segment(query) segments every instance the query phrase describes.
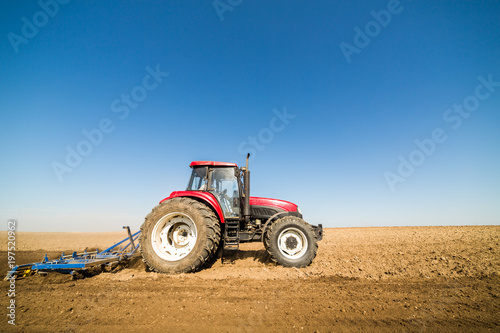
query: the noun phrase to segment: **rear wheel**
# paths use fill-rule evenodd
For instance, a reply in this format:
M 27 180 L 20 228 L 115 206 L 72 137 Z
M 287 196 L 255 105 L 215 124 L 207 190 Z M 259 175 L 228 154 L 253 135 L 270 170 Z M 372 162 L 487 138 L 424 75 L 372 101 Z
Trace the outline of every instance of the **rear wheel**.
M 167 273 L 193 272 L 200 269 L 215 253 L 220 242 L 221 234 L 219 221 L 211 209 L 202 203 L 189 198 L 175 198 L 164 202 L 155 207 L 145 220 L 141 228 L 140 248 L 142 256 L 150 268 L 156 272 Z
M 266 248 L 270 255 L 272 260 L 286 267 L 304 267 L 309 265 L 315 257 L 317 252 L 317 238 L 311 226 L 306 222 L 300 218 L 292 216 L 288 216 L 280 219 L 271 224 L 268 232 L 266 232 L 266 240 L 267 246 Z

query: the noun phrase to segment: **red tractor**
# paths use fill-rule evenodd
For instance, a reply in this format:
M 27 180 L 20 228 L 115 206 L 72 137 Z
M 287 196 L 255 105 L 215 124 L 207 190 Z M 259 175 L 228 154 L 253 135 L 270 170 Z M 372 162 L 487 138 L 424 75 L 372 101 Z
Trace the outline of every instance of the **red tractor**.
M 240 242 L 262 241 L 272 260 L 286 267 L 304 267 L 310 264 L 317 254 L 317 242 L 323 238 L 323 225 L 313 226 L 304 221 L 300 210 L 296 204 L 281 200 L 256 197 L 250 197 L 250 172 L 248 168 L 248 155 L 245 167 L 240 168 L 233 163 L 206 161 L 195 161 L 190 164 L 192 174 L 186 191 L 175 191 L 159 203 L 146 218 L 141 228 L 140 247 L 143 258 L 152 270 L 163 273 L 195 272 L 215 255 L 220 245 L 224 250 L 238 250 Z

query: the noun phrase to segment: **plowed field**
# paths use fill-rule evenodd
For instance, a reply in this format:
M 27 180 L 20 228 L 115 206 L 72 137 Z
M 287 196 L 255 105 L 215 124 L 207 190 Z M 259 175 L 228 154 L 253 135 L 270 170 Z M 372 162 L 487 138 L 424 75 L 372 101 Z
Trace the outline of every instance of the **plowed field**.
M 260 243 L 244 244 L 239 251 L 197 273 L 171 276 L 148 272 L 140 259 L 133 261 L 129 267 L 114 273 L 105 273 L 74 281 L 67 275 L 55 273 L 45 276 L 32 276 L 15 281 L 15 326 L 8 323 L 9 283 L 2 280 L 3 295 L 0 300 L 0 307 L 4 313 L 0 326 L 0 331 L 25 332 L 105 332 L 116 331 L 189 332 L 260 332 L 288 331 L 311 332 L 373 331 L 442 332 L 471 331 L 500 331 L 500 226 L 464 226 L 454 227 L 335 228 L 325 230 L 325 239 L 319 243 L 318 255 L 312 265 L 304 269 L 284 268 L 273 264 Z M 103 248 L 125 237 L 124 233 L 21 233 L 16 234 L 16 264 L 40 261 L 46 253 L 54 258 L 63 251 L 80 251 L 86 248 Z M 0 232 L 2 238 L 0 264 L 2 271 L 7 272 L 7 232 Z

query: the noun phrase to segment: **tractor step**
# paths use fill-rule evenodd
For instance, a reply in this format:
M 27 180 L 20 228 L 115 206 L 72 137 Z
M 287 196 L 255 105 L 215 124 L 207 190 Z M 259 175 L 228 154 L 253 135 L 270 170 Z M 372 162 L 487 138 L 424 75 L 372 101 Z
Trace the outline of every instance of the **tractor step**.
M 239 221 L 237 220 L 226 220 L 225 222 L 224 241 L 224 250 L 238 250 L 239 248 L 239 239 L 240 241 L 239 232 L 240 228 Z

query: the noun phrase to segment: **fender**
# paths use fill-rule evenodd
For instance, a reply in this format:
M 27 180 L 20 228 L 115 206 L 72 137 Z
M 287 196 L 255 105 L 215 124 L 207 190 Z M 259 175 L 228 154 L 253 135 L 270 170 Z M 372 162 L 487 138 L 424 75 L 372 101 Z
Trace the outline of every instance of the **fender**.
M 215 210 L 221 223 L 225 223 L 224 216 L 221 208 L 217 200 L 214 195 L 208 192 L 198 191 L 175 191 L 170 194 L 170 196 L 160 201 L 160 203 L 173 198 L 180 197 L 192 197 L 196 198 L 205 203 Z
M 303 218 L 302 214 L 301 214 L 297 212 L 281 211 L 283 212 L 279 212 L 268 218 L 262 229 L 262 236 L 261 240 L 264 241 L 264 237 L 267 229 L 270 223 L 279 218 L 286 216 L 294 216 L 298 217 L 302 219 Z

